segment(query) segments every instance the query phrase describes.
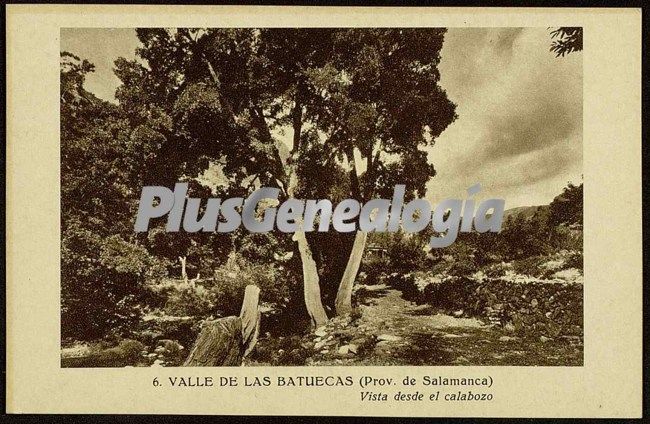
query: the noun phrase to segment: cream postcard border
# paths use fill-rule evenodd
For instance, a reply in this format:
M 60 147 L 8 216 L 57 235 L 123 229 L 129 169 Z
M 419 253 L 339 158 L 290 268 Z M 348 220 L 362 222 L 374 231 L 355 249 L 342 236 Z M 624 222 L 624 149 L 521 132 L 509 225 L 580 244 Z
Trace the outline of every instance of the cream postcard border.
M 238 414 L 313 415 L 543 417 L 641 417 L 642 397 L 641 78 L 641 9 L 353 8 L 297 7 L 8 5 L 7 10 L 7 193 L 6 251 L 7 255 L 7 412 Z M 584 62 L 584 210 L 585 308 L 584 367 L 323 367 L 64 369 L 60 368 L 59 85 L 59 32 L 62 27 L 314 27 L 323 26 L 408 27 L 521 27 L 584 26 Z M 176 388 L 151 386 L 153 377 L 182 376 L 257 376 L 338 375 L 392 377 L 443 375 L 450 377 L 491 375 L 494 381 L 492 402 L 466 403 L 360 402 L 359 387 L 327 388 Z

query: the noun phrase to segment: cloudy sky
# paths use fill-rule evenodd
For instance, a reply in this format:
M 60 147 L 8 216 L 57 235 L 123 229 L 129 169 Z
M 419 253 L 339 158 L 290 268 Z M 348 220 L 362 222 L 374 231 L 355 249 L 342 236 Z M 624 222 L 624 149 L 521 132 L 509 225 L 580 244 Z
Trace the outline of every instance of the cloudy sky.
M 487 28 L 465 29 L 449 29 L 445 39 L 440 67 L 442 85 L 457 106 L 458 119 L 448 127 L 429 151 L 429 157 L 439 174 L 429 182 L 427 196 L 434 204 L 445 198 L 467 198 L 466 189 L 477 182 L 484 188 L 478 198 L 504 198 L 508 208 L 549 203 L 569 181 L 580 183 L 582 171 L 582 52 L 558 58 L 549 51 L 550 41 L 548 28 Z M 135 58 L 134 50 L 139 44 L 133 29 L 62 29 L 61 34 L 61 50 L 69 51 L 96 64 L 96 72 L 87 78 L 85 88 L 105 100 L 114 100 L 114 91 L 120 82 L 112 71 L 113 62 L 117 57 Z

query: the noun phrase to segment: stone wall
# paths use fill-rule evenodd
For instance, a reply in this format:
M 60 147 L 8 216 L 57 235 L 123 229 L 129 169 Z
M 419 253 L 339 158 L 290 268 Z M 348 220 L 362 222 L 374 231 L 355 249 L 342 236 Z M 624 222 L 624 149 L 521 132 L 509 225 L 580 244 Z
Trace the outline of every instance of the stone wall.
M 423 287 L 415 283 L 413 275 L 391 277 L 389 280 L 395 287 L 403 290 L 404 296 L 418 303 L 426 303 L 457 316 L 467 316 L 478 317 L 522 335 L 554 337 L 563 336 L 583 336 L 583 285 L 553 280 L 513 281 L 501 278 L 491 278 L 475 279 L 459 277 L 451 277 L 436 281 Z

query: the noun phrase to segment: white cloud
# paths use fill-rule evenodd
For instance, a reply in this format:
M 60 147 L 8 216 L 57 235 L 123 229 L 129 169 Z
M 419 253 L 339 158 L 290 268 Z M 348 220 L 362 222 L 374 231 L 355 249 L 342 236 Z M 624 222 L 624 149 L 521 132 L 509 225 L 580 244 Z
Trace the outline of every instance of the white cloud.
M 458 119 L 439 137 L 429 156 L 439 174 L 428 184 L 428 196 L 435 201 L 449 197 L 466 197 L 465 190 L 471 185 L 478 182 L 483 186 L 481 198 L 493 197 L 506 199 L 506 207 L 549 203 L 569 180 L 579 182 L 582 172 L 582 53 L 574 53 L 560 59 L 549 51 L 550 41 L 549 31 L 545 28 L 528 28 L 482 29 L 450 29 L 446 37 L 440 66 L 442 86 L 446 89 L 451 100 L 457 103 Z

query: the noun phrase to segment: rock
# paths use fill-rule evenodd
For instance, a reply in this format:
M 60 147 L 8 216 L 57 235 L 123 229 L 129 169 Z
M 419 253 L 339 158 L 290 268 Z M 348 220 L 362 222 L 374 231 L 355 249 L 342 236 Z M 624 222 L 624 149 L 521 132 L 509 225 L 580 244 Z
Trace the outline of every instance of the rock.
M 390 343 L 386 341 L 381 341 L 377 343 L 374 348 L 377 351 L 385 351 L 390 345 Z
M 357 346 L 361 345 L 365 343 L 369 340 L 367 337 L 355 337 L 355 338 L 351 340 L 349 344 Z
M 349 352 L 355 354 L 357 354 L 358 350 L 358 346 L 354 344 L 350 344 L 348 345 L 349 349 Z
M 537 307 L 539 303 L 537 299 L 534 298 L 533 300 L 532 298 L 531 305 L 534 309 L 535 308 Z
M 461 309 L 462 310 L 458 310 L 454 312 L 453 311 L 453 315 L 456 317 L 461 317 L 463 315 L 464 311 Z
M 329 349 L 325 349 L 320 352 L 323 354 L 325 354 L 329 352 Z
M 504 326 L 504 329 L 509 332 L 514 332 L 515 330 L 515 325 L 513 323 L 509 322 Z
M 553 339 L 551 339 L 544 336 L 540 336 L 540 339 L 539 340 L 543 343 L 544 343 L 549 341 Z
M 401 340 L 401 337 L 393 335 L 385 334 L 381 334 L 383 335 L 380 335 L 376 338 L 380 341 L 397 341 Z
M 319 342 L 315 344 L 314 349 L 318 350 L 325 346 L 326 342 L 327 341 L 319 341 Z
M 350 352 L 350 348 L 349 345 L 345 345 L 340 347 L 339 348 L 337 353 L 341 355 L 346 355 Z
M 442 336 L 444 338 L 460 338 L 464 336 L 460 335 L 459 335 L 451 333 L 447 333 Z
M 505 336 L 501 336 L 498 340 L 502 342 L 512 341 L 518 339 L 515 337 L 507 336 L 503 335 Z
M 148 358 L 154 358 L 158 356 L 156 353 L 150 353 L 146 355 Z
M 322 337 L 326 336 L 327 335 L 326 328 L 325 326 L 322 326 L 317 329 L 316 330 L 314 334 L 317 336 Z

